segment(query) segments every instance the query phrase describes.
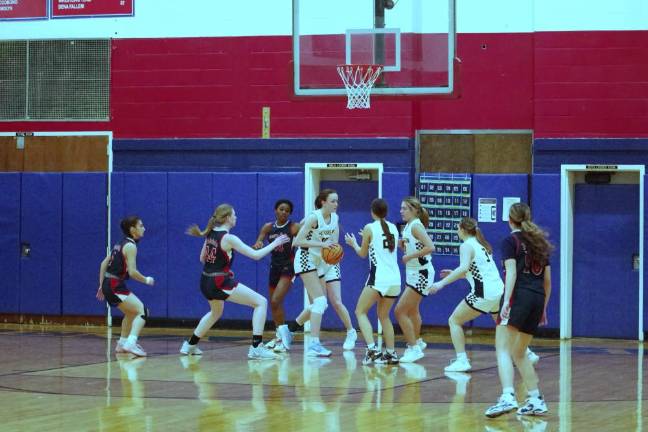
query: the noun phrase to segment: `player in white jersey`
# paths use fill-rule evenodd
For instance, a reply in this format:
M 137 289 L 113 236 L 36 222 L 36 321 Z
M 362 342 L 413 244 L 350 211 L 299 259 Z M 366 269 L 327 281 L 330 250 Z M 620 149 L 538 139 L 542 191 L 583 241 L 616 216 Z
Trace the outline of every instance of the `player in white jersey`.
M 338 242 L 339 236 L 338 217 L 336 213 L 338 202 L 338 195 L 333 189 L 324 189 L 318 195 L 315 201 L 316 210 L 306 217 L 302 226 L 293 243 L 297 250 L 294 261 L 295 274 L 300 276 L 309 297 L 311 304 L 300 313 L 295 322 L 285 325 L 279 326 L 277 330 L 285 347 L 289 350 L 292 339 L 292 332 L 303 325 L 309 318 L 311 325 L 311 343 L 307 351 L 307 356 L 320 357 L 327 357 L 331 355 L 331 351 L 322 346 L 319 338 L 322 316 L 324 312 L 328 307 L 327 296 L 327 283 L 332 284 L 334 290 L 337 281 L 337 296 L 333 297 L 340 300 L 335 302 L 336 310 L 342 319 L 349 333 L 353 332 L 353 344 L 355 344 L 355 330 L 352 329 L 350 317 L 347 310 L 341 302 L 341 297 L 339 290 L 339 267 L 327 264 L 321 257 L 321 248 Z
M 356 315 L 360 329 L 367 345 L 366 354 L 362 364 L 368 365 L 372 363 L 387 364 L 397 364 L 399 360 L 394 348 L 394 330 L 389 314 L 394 303 L 400 292 L 401 279 L 397 259 L 396 245 L 398 238 L 398 230 L 395 225 L 385 220 L 388 208 L 386 202 L 382 199 L 373 199 L 371 206 L 371 214 L 374 222 L 365 225 L 361 233 L 363 245 L 359 246 L 354 235 L 346 233 L 345 238 L 346 243 L 352 247 L 359 256 L 364 257 L 369 256 L 369 275 L 356 307 Z M 380 352 L 374 341 L 372 325 L 367 316 L 368 310 L 377 302 L 377 314 L 382 326 L 386 349 L 385 353 Z
M 430 287 L 434 280 L 435 271 L 432 265 L 432 254 L 435 250 L 434 245 L 426 231 L 429 220 L 426 210 L 422 208 L 421 203 L 414 197 L 407 197 L 402 200 L 400 211 L 401 217 L 406 223 L 402 233 L 402 239 L 400 243 L 404 251 L 402 259 L 406 267 L 406 287 L 395 309 L 395 314 L 408 345 L 400 362 L 415 362 L 424 356 L 423 351 L 427 345 L 420 339 L 421 319 L 419 308 L 422 299 L 427 296 Z
M 500 302 L 504 286 L 492 254 L 492 247 L 484 237 L 475 220 L 466 216 L 460 221 L 457 232 L 459 237 L 463 242 L 460 248 L 460 266 L 453 270 L 443 270 L 441 274 L 442 280 L 433 284 L 430 291 L 436 293 L 447 285 L 463 277 L 467 279 L 471 287 L 470 293 L 458 304 L 448 320 L 452 340 L 456 353 L 456 358 L 445 368 L 445 372 L 468 372 L 471 368 L 470 362 L 465 352 L 465 340 L 462 325 L 476 318 L 482 314 L 490 314 L 495 321 L 500 308 Z

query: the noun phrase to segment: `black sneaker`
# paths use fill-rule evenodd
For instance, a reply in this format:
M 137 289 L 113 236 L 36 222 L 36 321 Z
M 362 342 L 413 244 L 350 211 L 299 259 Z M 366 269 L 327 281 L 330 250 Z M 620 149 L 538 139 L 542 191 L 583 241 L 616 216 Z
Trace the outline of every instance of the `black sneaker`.
M 366 353 L 362 361 L 363 366 L 364 365 L 368 365 L 373 363 L 378 359 L 381 357 L 381 352 L 374 348 L 373 349 L 367 348 Z
M 386 352 L 381 354 L 380 358 L 377 358 L 375 361 L 376 364 L 381 364 L 394 365 L 399 363 L 399 359 L 398 355 L 394 352 L 392 353 Z

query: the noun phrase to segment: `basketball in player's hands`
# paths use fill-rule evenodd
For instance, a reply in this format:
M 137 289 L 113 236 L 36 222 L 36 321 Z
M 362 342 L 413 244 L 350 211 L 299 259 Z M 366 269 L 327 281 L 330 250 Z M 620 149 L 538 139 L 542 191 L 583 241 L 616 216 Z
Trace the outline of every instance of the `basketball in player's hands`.
M 344 251 L 341 245 L 337 243 L 334 243 L 326 247 L 323 247 L 321 252 L 322 258 L 326 263 L 331 265 L 339 263 L 344 255 Z

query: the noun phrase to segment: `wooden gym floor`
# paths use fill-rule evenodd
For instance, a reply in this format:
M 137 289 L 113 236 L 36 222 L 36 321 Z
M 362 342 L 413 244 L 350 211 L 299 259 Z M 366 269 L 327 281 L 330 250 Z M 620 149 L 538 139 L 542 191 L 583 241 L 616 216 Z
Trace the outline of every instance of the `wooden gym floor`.
M 643 345 L 630 341 L 578 339 L 562 343 L 556 340 L 538 340 L 533 347 L 541 357 L 537 368 L 550 413 L 542 418 L 518 419 L 514 413 L 492 420 L 484 418 L 483 412 L 500 394 L 492 335 L 468 337 L 468 352 L 475 370 L 469 374 L 444 375 L 443 368 L 454 355 L 448 336 L 428 334 L 426 357 L 416 364 L 387 367 L 361 365 L 364 344 L 358 343 L 354 352 L 341 352 L 342 334 L 324 333 L 322 340 L 334 353 L 330 360 L 304 358 L 301 335 L 285 359 L 274 361 L 248 361 L 246 356 L 249 343 L 249 332 L 213 331 L 209 339 L 201 341 L 204 356 L 179 356 L 178 349 L 190 330 L 146 329 L 140 343 L 150 353 L 147 359 L 134 359 L 113 353 L 118 328 L 113 331 L 102 327 L 24 326 L 0 324 L 0 431 L 193 431 L 396 431 L 640 431 L 648 421 L 648 410 L 644 404 Z M 518 400 L 526 394 L 516 375 Z

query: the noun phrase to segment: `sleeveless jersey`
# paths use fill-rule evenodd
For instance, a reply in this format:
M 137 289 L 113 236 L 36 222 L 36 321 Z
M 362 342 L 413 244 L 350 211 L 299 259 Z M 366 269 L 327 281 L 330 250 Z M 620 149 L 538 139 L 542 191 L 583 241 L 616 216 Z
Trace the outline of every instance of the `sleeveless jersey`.
M 382 287 L 400 286 L 401 282 L 397 256 L 397 247 L 399 234 L 396 226 L 390 222 L 386 221 L 389 231 L 394 240 L 394 250 L 390 252 L 387 238 L 383 230 L 379 220 L 368 225 L 371 231 L 372 237 L 368 249 L 370 273 L 367 285 Z
M 271 253 L 271 266 L 276 267 L 283 267 L 291 264 L 294 256 L 293 249 L 290 242 L 288 242 L 274 249 Z M 276 222 L 272 225 L 271 229 L 267 236 L 270 243 L 278 237 L 283 234 L 287 235 L 292 242 L 293 236 L 291 232 L 292 221 L 288 220 L 284 225 L 278 226 Z
M 310 229 L 306 236 L 306 240 L 311 241 L 318 241 L 325 242 L 331 237 L 338 226 L 338 216 L 335 212 L 330 214 L 330 220 L 328 224 L 325 221 L 321 209 L 313 211 L 317 218 L 317 227 Z M 308 249 L 309 253 L 317 256 L 321 256 L 321 247 L 310 247 Z
M 123 251 L 124 246 L 129 243 L 136 244 L 134 240 L 128 237 L 126 237 L 119 242 L 120 243 L 115 244 L 111 252 L 111 255 L 106 272 L 120 279 L 121 280 L 125 280 L 129 279 L 128 267 Z
M 495 262 L 492 255 L 488 253 L 487 249 L 479 243 L 475 237 L 470 237 L 464 241 L 473 248 L 474 256 L 467 273 L 466 277 L 471 287 L 471 292 L 477 297 L 487 299 L 499 298 L 503 293 L 504 289 L 504 285 L 500 276 Z
M 515 230 L 504 240 L 504 244 L 502 256 L 503 261 L 510 259 L 516 259 L 516 275 L 515 290 L 529 290 L 544 295 L 544 275 L 546 266 L 550 265 L 549 261 L 545 263 L 534 262 L 528 252 L 528 247 L 520 230 Z
M 405 244 L 405 254 L 409 255 L 421 250 L 424 248 L 424 244 L 415 238 L 412 232 L 412 228 L 417 225 L 421 226 L 426 233 L 425 228 L 419 218 L 415 218 L 406 224 L 402 233 Z M 409 260 L 406 264 L 406 268 L 411 269 L 424 269 L 432 266 L 432 259 L 431 254 L 427 254 L 416 259 Z
M 203 268 L 203 273 L 209 274 L 216 273 L 229 273 L 235 256 L 233 250 L 228 253 L 223 250 L 220 244 L 224 235 L 228 233 L 226 230 L 212 230 L 206 237 L 205 256 L 205 260 Z

